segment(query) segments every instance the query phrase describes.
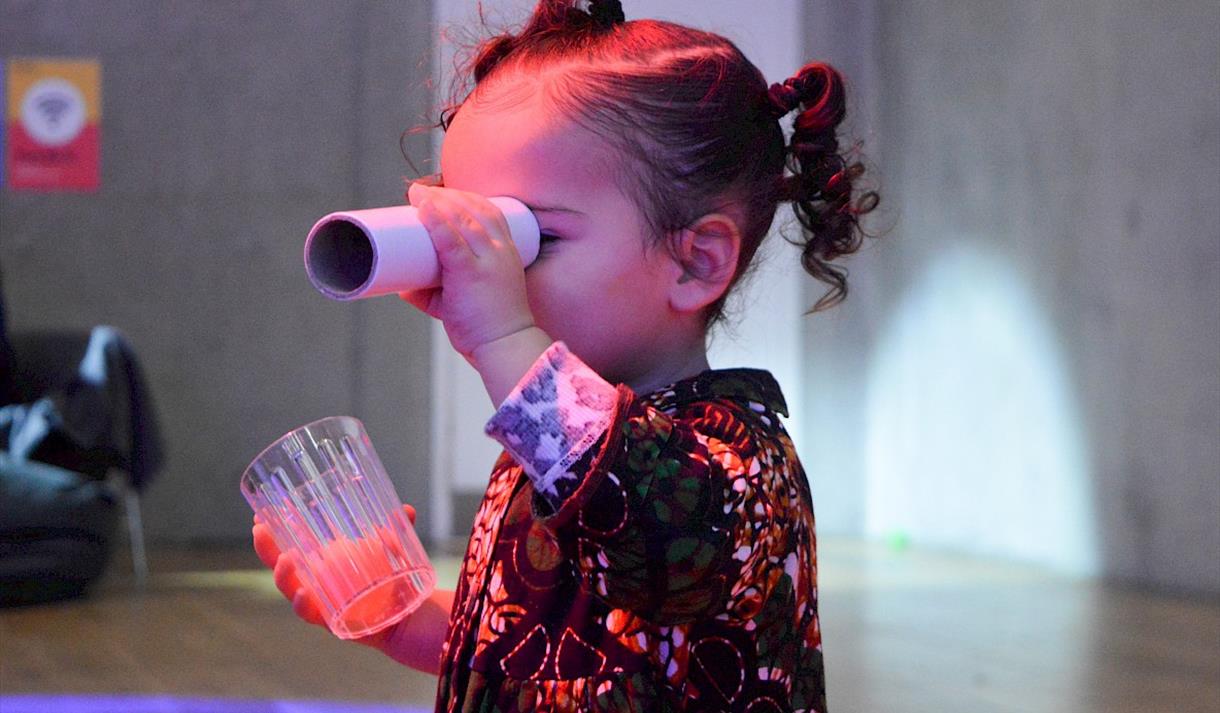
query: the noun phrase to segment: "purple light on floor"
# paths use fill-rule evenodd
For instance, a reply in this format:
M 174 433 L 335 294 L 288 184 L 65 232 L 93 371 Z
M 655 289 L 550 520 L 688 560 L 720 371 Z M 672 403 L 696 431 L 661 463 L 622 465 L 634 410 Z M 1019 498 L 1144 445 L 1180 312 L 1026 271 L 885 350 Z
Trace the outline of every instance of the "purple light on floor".
M 0 710 L 4 713 L 430 713 L 430 709 L 374 704 L 326 701 L 292 700 L 245 700 L 188 698 L 165 696 L 55 695 L 0 695 Z

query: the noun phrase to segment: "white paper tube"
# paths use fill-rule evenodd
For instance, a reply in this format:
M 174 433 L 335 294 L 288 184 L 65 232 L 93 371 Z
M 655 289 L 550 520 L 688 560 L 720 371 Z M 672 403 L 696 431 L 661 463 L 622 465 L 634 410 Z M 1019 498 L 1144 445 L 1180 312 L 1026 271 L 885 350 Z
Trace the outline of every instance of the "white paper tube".
M 308 233 L 304 252 L 306 271 L 313 285 L 326 296 L 338 300 L 351 300 L 432 287 L 440 286 L 440 268 L 432 242 L 417 215 L 417 208 L 409 206 L 390 207 L 331 213 L 320 219 Z M 536 219 L 526 206 L 516 199 L 505 197 L 493 197 L 488 199 L 504 213 L 523 265 L 528 266 L 537 257 L 539 246 L 539 229 Z

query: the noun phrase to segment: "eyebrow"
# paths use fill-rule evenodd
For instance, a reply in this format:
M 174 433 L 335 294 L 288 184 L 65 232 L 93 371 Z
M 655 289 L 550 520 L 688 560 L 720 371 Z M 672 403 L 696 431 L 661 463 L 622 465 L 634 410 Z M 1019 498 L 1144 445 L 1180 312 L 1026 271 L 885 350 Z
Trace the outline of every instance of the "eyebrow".
M 584 215 L 584 213 L 575 209 L 559 206 L 548 206 L 540 205 L 524 201 L 522 201 L 530 211 L 536 213 L 540 212 L 567 213 L 578 215 Z
M 560 206 L 547 206 L 529 202 L 522 200 L 522 203 L 532 212 L 567 213 L 577 215 L 586 215 L 581 211 L 571 208 Z M 444 187 L 443 175 L 440 171 L 421 177 L 416 181 L 426 185 L 438 187 Z

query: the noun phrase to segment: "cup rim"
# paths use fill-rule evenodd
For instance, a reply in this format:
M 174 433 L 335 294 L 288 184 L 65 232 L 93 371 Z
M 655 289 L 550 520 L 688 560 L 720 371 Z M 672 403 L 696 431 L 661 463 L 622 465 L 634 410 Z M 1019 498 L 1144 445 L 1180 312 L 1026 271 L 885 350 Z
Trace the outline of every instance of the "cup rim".
M 354 416 L 344 415 L 333 415 L 319 418 L 302 425 L 293 428 L 285 432 L 261 450 L 249 463 L 243 471 L 239 481 L 243 487 L 248 479 L 255 464 L 265 455 L 278 446 L 292 434 L 327 421 L 352 421 L 359 427 L 361 431 L 365 431 L 363 422 Z

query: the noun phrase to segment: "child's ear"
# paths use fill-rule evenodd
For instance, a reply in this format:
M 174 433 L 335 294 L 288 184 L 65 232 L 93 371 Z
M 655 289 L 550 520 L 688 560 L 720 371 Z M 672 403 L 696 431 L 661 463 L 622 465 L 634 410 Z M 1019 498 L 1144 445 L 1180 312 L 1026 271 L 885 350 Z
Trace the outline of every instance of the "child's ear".
M 697 311 L 717 301 L 727 288 L 734 275 L 741 249 L 741 234 L 736 221 L 724 213 L 712 213 L 702 217 L 678 234 L 674 245 L 678 259 L 675 266 L 674 279 L 670 286 L 670 304 L 676 311 L 685 312 Z

